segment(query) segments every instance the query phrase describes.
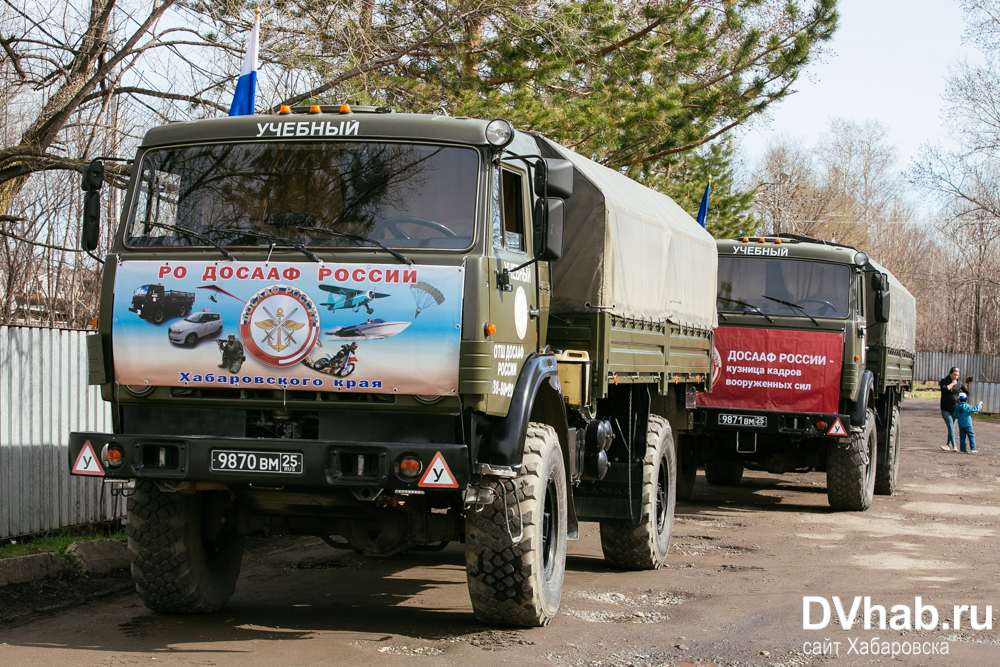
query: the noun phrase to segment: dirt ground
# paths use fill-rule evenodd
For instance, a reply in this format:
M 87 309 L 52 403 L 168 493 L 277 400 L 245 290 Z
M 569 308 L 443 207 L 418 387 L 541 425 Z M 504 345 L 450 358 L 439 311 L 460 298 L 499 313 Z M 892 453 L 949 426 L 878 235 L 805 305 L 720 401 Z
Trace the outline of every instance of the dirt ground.
M 120 580 L 57 583 L 0 591 L 0 665 L 57 664 L 63 667 L 147 665 L 301 666 L 312 665 L 518 665 L 610 667 L 657 665 L 864 665 L 889 663 L 882 650 L 905 652 L 894 659 L 912 665 L 991 665 L 1000 662 L 1000 631 L 970 629 L 967 612 L 958 631 L 953 626 L 953 605 L 977 605 L 977 622 L 983 623 L 986 604 L 998 616 L 997 574 L 1000 564 L 996 537 L 1000 511 L 1000 422 L 976 421 L 980 452 L 977 456 L 941 452 L 944 430 L 936 400 L 911 400 L 903 405 L 901 485 L 894 497 L 878 497 L 865 513 L 834 513 L 827 507 L 824 475 L 748 473 L 740 487 L 708 487 L 701 475 L 692 501 L 679 504 L 668 567 L 656 572 L 622 573 L 604 566 L 596 524 L 583 524 L 579 541 L 571 542 L 561 612 L 549 627 L 530 630 L 494 630 L 475 623 L 466 589 L 461 545 L 384 560 L 366 560 L 311 539 L 254 540 L 234 597 L 223 612 L 198 618 L 151 614 Z M 902 624 L 903 606 L 934 605 L 940 617 L 932 630 L 877 629 L 863 629 L 863 605 L 849 630 L 841 629 L 834 595 L 849 616 L 855 596 L 868 596 Z M 804 630 L 803 596 L 822 598 L 832 609 L 831 623 L 822 629 Z M 809 621 L 820 622 L 822 603 L 812 602 Z

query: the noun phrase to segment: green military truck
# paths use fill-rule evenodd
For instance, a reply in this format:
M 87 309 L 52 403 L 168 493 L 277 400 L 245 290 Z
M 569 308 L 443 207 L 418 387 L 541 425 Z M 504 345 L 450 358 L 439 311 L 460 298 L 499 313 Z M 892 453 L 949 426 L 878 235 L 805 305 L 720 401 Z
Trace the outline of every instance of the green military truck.
M 684 436 L 683 453 L 700 457 L 708 484 L 738 485 L 746 468 L 777 473 L 812 470 L 826 472 L 828 500 L 833 509 L 866 510 L 875 494 L 891 495 L 896 487 L 900 456 L 899 405 L 906 390 L 912 388 L 916 310 L 914 297 L 884 268 L 852 247 L 790 234 L 719 241 L 718 306 L 720 321 L 716 331 L 712 394 L 698 394 L 694 434 Z
M 150 130 L 137 151 L 119 227 L 104 265 L 98 332 L 90 337 L 90 377 L 113 407 L 114 433 L 71 433 L 69 461 L 73 473 L 102 476 L 128 493 L 127 528 L 135 587 L 148 607 L 163 612 L 208 612 L 223 606 L 234 591 L 247 534 L 311 535 L 370 556 L 390 556 L 408 549 L 463 541 L 472 608 L 483 622 L 529 626 L 548 624 L 559 607 L 568 539 L 578 538 L 580 521 L 599 522 L 606 560 L 620 569 L 656 569 L 664 562 L 672 527 L 677 470 L 673 433 L 688 429 L 696 391 L 709 388 L 717 252 L 712 238 L 671 200 L 535 134 L 515 131 L 508 121 L 393 113 L 386 108 L 342 107 L 285 108 L 278 114 L 175 123 Z M 223 347 L 246 358 L 235 372 L 216 345 L 175 346 L 127 307 L 135 286 L 155 283 L 196 293 L 196 304 L 221 315 Z M 96 247 L 103 163 L 96 159 L 85 171 L 84 248 Z

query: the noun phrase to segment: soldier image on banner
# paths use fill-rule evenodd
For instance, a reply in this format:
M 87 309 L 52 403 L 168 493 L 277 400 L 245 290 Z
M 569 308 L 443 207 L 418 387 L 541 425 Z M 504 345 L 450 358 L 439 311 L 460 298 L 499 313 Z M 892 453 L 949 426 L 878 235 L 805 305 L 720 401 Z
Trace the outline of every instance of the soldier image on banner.
M 226 341 L 219 340 L 217 342 L 222 353 L 222 362 L 218 367 L 227 369 L 232 373 L 238 373 L 245 359 L 244 350 L 242 343 L 236 339 L 235 334 L 229 334 Z

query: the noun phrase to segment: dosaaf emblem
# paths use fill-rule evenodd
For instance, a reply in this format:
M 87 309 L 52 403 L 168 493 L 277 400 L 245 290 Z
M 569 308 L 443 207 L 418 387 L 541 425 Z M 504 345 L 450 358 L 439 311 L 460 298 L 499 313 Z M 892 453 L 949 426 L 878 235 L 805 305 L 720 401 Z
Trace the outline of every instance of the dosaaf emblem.
M 712 360 L 712 369 L 711 376 L 712 384 L 714 385 L 721 371 L 722 362 L 721 361 L 721 356 L 718 351 L 718 350 L 713 347 Z
M 316 342 L 319 332 L 319 315 L 313 300 L 298 287 L 287 285 L 272 285 L 257 292 L 247 301 L 240 318 L 240 331 L 245 349 L 255 358 L 268 365 L 276 367 L 287 367 L 298 363 L 306 357 Z

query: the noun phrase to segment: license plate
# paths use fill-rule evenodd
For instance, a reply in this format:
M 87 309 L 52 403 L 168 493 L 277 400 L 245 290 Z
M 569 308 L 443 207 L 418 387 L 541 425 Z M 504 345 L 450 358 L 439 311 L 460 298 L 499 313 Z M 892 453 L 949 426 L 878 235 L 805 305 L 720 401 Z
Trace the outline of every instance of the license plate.
M 211 454 L 211 470 L 215 472 L 241 472 L 291 474 L 301 474 L 303 470 L 303 454 L 293 452 L 261 452 L 230 450 L 213 450 Z
M 767 417 L 758 415 L 720 414 L 718 416 L 718 421 L 719 425 L 736 426 L 755 427 L 762 428 L 767 426 Z

